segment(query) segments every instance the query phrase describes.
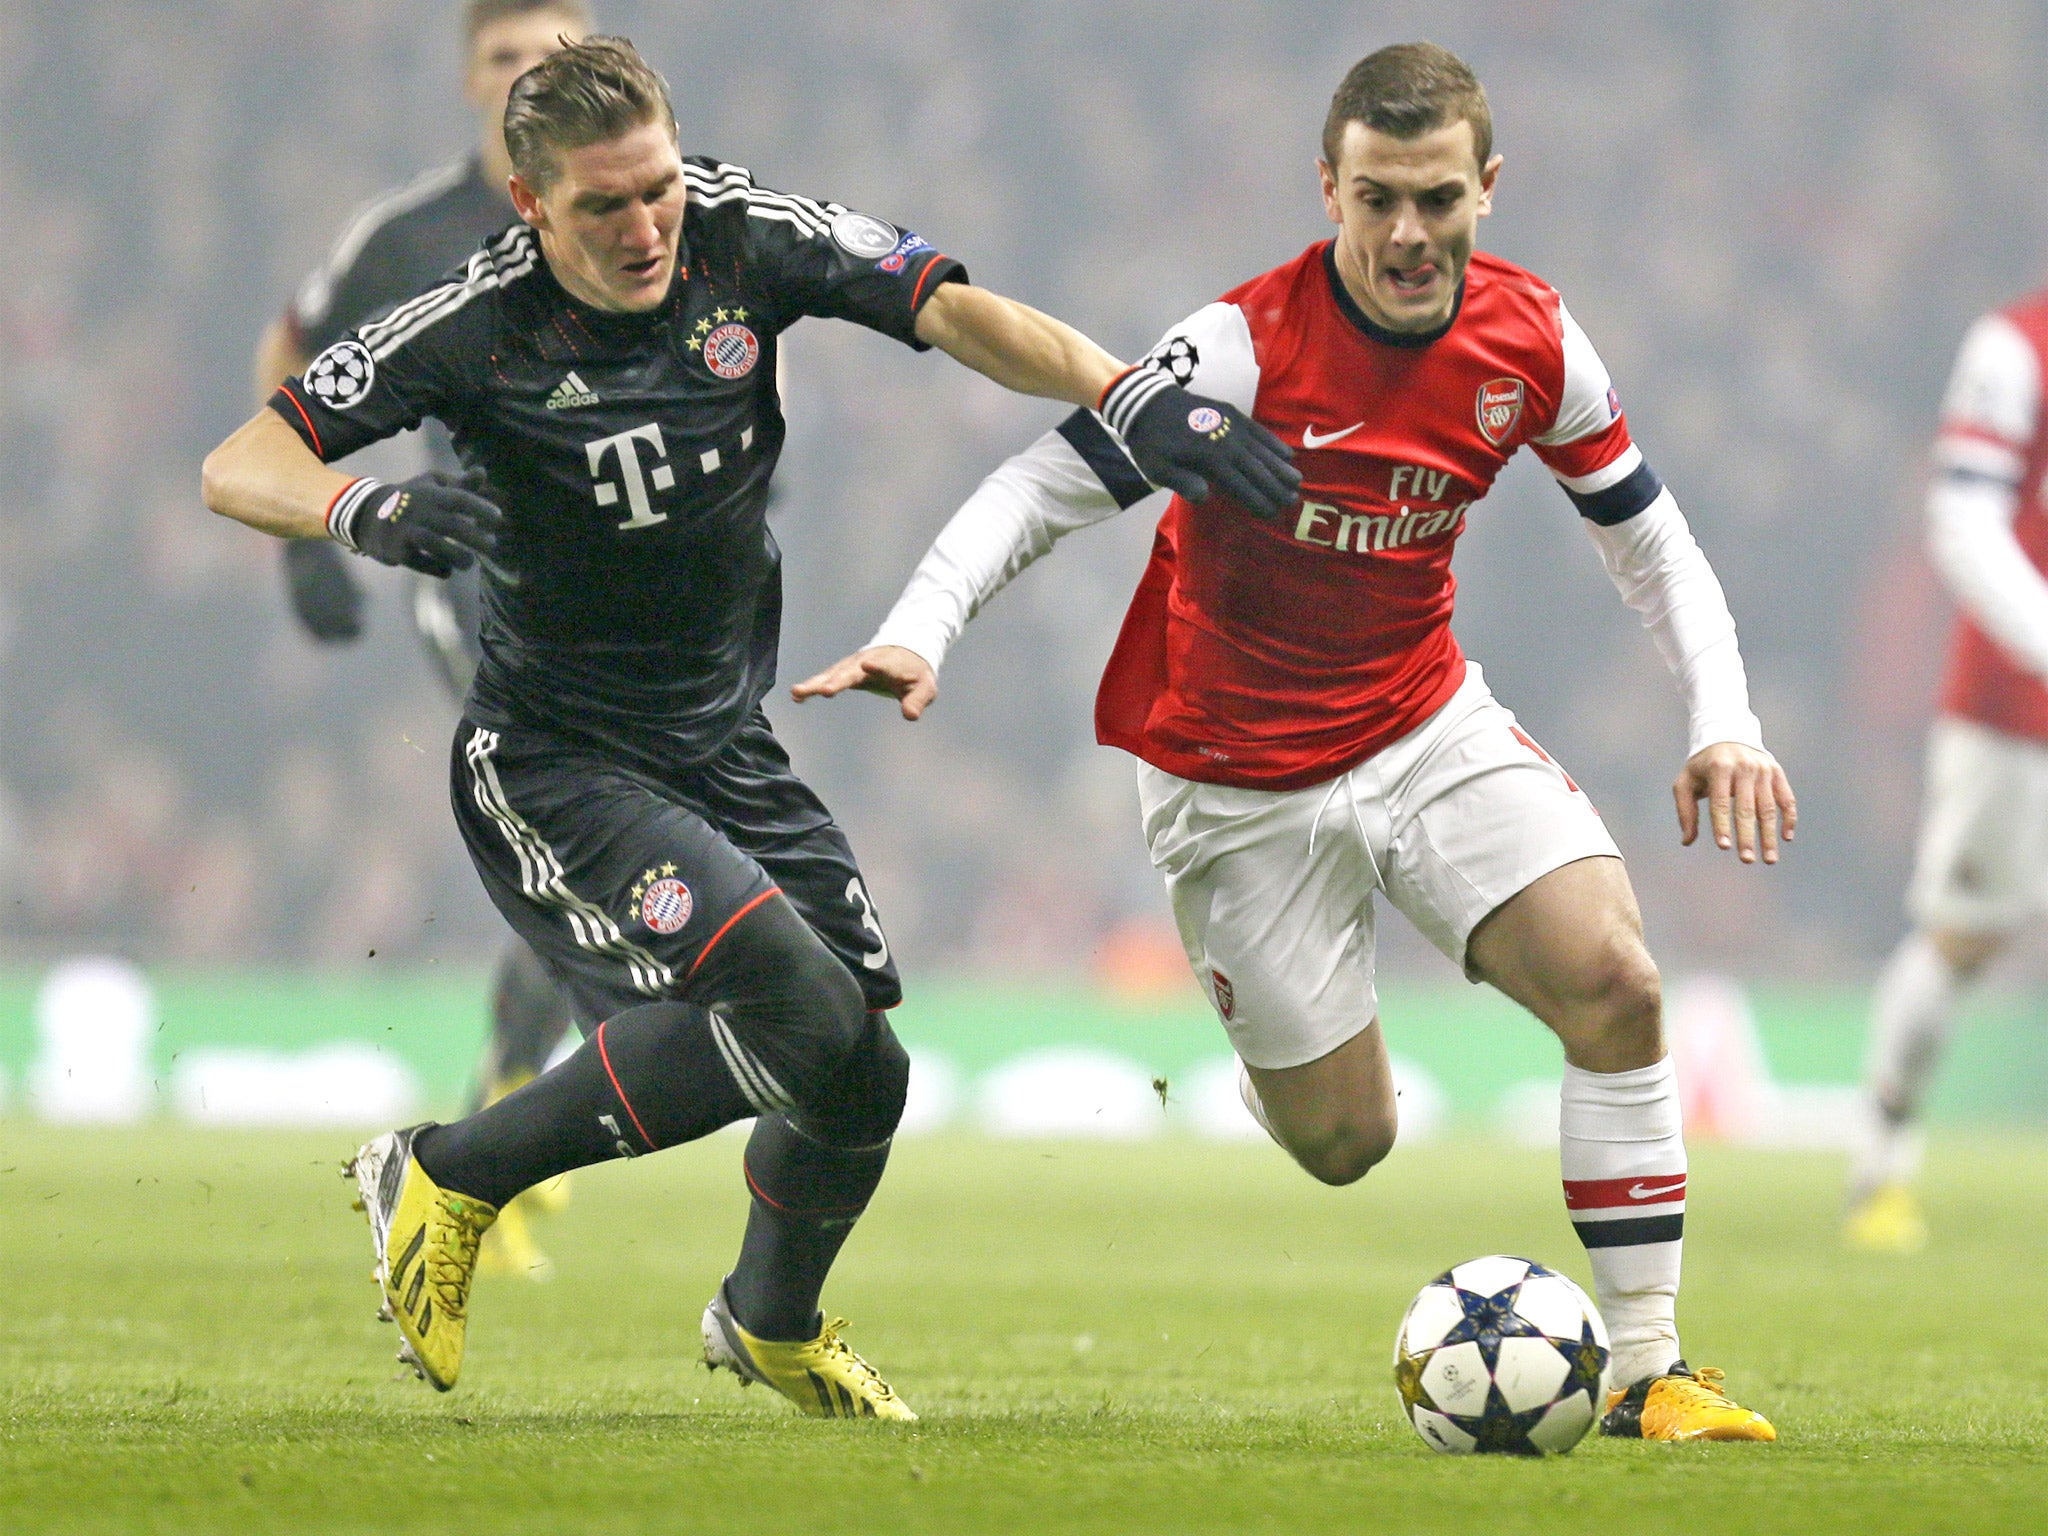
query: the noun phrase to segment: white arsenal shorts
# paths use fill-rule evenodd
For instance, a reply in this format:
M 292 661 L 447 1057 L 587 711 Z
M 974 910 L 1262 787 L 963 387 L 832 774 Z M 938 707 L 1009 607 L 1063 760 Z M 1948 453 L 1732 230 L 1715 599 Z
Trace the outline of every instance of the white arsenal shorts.
M 1908 910 L 1920 926 L 1964 933 L 2004 933 L 2048 911 L 2048 746 L 1967 721 L 1944 716 L 1931 727 L 1923 820 L 1914 876 L 1908 894 Z
M 1417 729 L 1338 778 L 1306 789 L 1272 792 L 1191 782 L 1141 762 L 1139 775 L 1145 834 L 1154 864 L 1164 876 L 1184 947 L 1240 1058 L 1251 1066 L 1277 1070 L 1315 1061 L 1359 1033 L 1376 1019 L 1374 897 L 1379 891 L 1461 969 L 1470 935 L 1483 918 L 1544 874 L 1582 858 L 1620 853 L 1588 798 L 1495 701 L 1475 663 L 1453 698 Z

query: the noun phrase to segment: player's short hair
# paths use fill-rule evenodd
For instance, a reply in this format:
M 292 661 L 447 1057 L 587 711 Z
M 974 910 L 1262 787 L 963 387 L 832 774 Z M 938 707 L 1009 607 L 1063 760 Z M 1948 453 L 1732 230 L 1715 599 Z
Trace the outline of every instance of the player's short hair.
M 590 7 L 584 0 L 468 0 L 463 13 L 463 38 L 466 45 L 472 45 L 485 28 L 503 19 L 538 12 L 557 13 L 587 28 L 592 22 Z
M 644 60 L 629 40 L 619 37 L 595 36 L 565 46 L 515 80 L 507 100 L 504 133 L 508 154 L 521 179 L 537 192 L 544 192 L 558 173 L 558 153 L 611 140 L 649 123 L 662 122 L 675 135 L 676 121 L 665 79 Z
M 1354 121 L 1398 139 L 1411 139 L 1461 120 L 1471 124 L 1477 160 L 1482 168 L 1492 156 L 1493 138 L 1492 120 L 1486 92 L 1469 66 L 1447 49 L 1427 41 L 1389 46 L 1372 53 L 1351 68 L 1335 93 L 1323 130 L 1322 145 L 1325 162 L 1335 171 L 1346 126 Z

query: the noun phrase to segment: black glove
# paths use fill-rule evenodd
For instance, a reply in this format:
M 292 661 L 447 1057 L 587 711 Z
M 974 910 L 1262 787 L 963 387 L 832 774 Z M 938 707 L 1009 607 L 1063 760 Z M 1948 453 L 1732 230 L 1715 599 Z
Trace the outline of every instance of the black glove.
M 491 502 L 440 475 L 424 475 L 392 485 L 365 476 L 345 488 L 329 509 L 327 523 L 330 536 L 345 547 L 388 564 L 404 566 L 444 579 L 456 569 L 467 569 L 478 557 L 488 559 L 495 554 L 504 514 Z
M 1125 372 L 1105 392 L 1099 413 L 1126 443 L 1140 471 L 1155 484 L 1170 488 L 1194 503 L 1206 500 L 1214 488 L 1258 517 L 1276 517 L 1295 501 L 1301 481 L 1288 446 L 1269 430 L 1225 402 L 1196 395 L 1177 386 L 1166 373 L 1142 364 Z
M 293 539 L 284 543 L 284 565 L 292 608 L 301 625 L 315 640 L 324 643 L 340 643 L 355 640 L 361 635 L 364 594 L 354 575 L 347 568 L 341 552 L 330 543 L 316 539 Z

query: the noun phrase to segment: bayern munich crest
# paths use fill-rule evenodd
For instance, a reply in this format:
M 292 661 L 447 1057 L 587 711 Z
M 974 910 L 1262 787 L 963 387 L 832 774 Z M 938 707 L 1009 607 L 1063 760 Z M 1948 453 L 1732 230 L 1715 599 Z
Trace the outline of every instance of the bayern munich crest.
M 1512 433 L 1522 413 L 1525 393 L 1524 382 L 1518 378 L 1503 377 L 1488 381 L 1480 387 L 1476 400 L 1477 424 L 1488 442 L 1497 447 L 1502 445 Z
M 1224 418 L 1221 412 L 1212 407 L 1197 407 L 1188 416 L 1188 425 L 1191 430 L 1200 434 L 1207 434 L 1215 431 L 1224 424 Z
M 752 371 L 760 357 L 760 344 L 754 332 L 747 325 L 728 323 L 713 330 L 703 339 L 702 353 L 707 367 L 717 376 L 730 380 L 742 378 Z
M 646 871 L 632 889 L 640 920 L 649 930 L 662 935 L 671 935 L 681 930 L 688 922 L 694 909 L 694 899 L 688 887 L 676 877 L 674 864 L 666 864 Z

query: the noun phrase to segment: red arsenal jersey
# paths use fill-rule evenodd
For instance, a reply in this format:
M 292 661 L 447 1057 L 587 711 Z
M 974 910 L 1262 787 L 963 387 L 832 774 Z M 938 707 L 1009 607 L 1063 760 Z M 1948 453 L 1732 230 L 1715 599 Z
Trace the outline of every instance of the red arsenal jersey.
M 1279 521 L 1261 521 L 1217 494 L 1199 505 L 1172 499 L 1098 692 L 1097 737 L 1180 777 L 1272 791 L 1332 779 L 1416 727 L 1449 698 L 1464 677 L 1465 661 L 1450 628 L 1456 587 L 1450 558 L 1468 514 L 1519 447 L 1531 445 L 1590 519 L 1617 524 L 1653 502 L 1662 487 L 1632 443 L 1604 367 L 1550 285 L 1501 258 L 1475 253 L 1449 325 L 1427 336 L 1389 332 L 1373 324 L 1343 290 L 1328 241 L 1226 295 L 1176 328 L 1145 361 L 1195 392 L 1230 400 L 1293 445 L 1304 480 L 1299 504 Z M 1091 464 L 1104 456 L 1075 441 Z
M 2048 376 L 2048 291 L 2042 291 L 1977 322 L 1962 350 L 1944 402 L 1934 457 L 1938 474 L 2008 486 L 2014 493 L 2013 533 L 2027 561 L 2048 576 L 2048 515 L 2042 500 L 2048 485 L 2048 425 L 2041 410 L 2042 380 Z M 2048 688 L 1966 613 L 1957 620 L 1941 704 L 1944 713 L 1974 721 L 2012 735 L 2048 742 Z

